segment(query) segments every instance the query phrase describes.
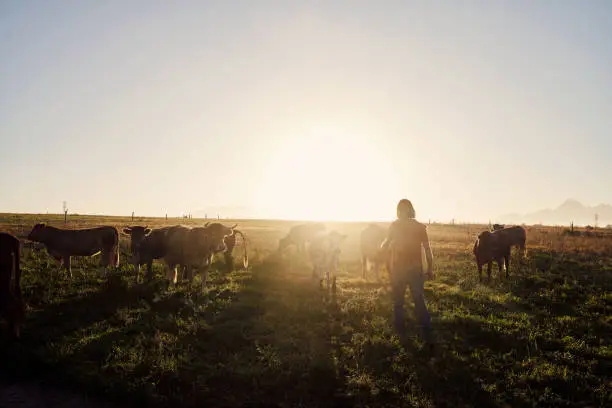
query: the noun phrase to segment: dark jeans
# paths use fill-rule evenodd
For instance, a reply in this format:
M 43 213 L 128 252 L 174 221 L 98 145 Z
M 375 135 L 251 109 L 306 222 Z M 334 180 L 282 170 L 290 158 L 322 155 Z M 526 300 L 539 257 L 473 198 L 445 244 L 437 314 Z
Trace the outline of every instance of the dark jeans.
M 405 335 L 405 320 L 404 307 L 406 287 L 410 288 L 411 295 L 414 302 L 416 319 L 421 328 L 423 339 L 427 342 L 433 341 L 431 330 L 431 319 L 425 303 L 424 294 L 424 277 L 421 270 L 411 271 L 401 270 L 394 270 L 391 276 L 392 291 L 394 306 L 394 323 L 396 331 L 401 335 Z

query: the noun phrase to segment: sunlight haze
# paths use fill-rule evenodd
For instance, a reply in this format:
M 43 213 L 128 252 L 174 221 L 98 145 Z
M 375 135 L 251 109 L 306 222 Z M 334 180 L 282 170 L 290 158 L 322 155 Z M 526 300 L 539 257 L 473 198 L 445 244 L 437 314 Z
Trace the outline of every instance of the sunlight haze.
M 587 204 L 611 203 L 612 147 L 612 3 L 605 1 L 508 2 L 342 1 L 56 1 L 3 1 L 0 5 L 0 164 L 1 212 L 60 212 L 64 199 L 73 213 L 162 215 L 202 214 L 213 208 L 243 207 L 239 215 L 220 211 L 222 216 L 339 220 L 392 220 L 398 199 L 405 197 L 413 200 L 419 220 L 487 221 L 506 213 L 521 213 L 556 206 L 571 196 Z

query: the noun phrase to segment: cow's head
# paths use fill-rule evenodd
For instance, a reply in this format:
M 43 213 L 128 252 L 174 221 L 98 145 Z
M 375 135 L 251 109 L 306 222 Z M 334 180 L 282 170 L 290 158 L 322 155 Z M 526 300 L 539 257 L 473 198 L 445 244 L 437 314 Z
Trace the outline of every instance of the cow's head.
M 291 236 L 285 236 L 279 240 L 279 243 L 278 252 L 282 252 L 286 247 L 290 245 L 292 241 L 290 237 Z
M 230 227 L 228 227 L 220 223 L 216 223 L 208 224 L 205 227 L 207 231 L 207 238 L 210 246 L 213 251 L 218 252 L 224 251 L 226 247 L 224 240 L 226 236 L 230 236 L 234 234 L 234 230 L 237 226 L 237 223 Z
M 145 226 L 131 226 L 123 229 L 123 233 L 130 236 L 130 246 L 132 254 L 132 262 L 134 265 L 138 265 L 140 260 L 140 254 L 141 246 L 144 240 L 153 230 Z
M 329 239 L 333 246 L 338 246 L 348 237 L 346 236 L 348 235 L 339 233 L 336 231 L 331 231 L 328 236 Z
M 28 233 L 27 239 L 31 241 L 42 242 L 46 240 L 47 234 L 47 227 L 45 223 L 37 223 L 33 228 L 29 234 Z

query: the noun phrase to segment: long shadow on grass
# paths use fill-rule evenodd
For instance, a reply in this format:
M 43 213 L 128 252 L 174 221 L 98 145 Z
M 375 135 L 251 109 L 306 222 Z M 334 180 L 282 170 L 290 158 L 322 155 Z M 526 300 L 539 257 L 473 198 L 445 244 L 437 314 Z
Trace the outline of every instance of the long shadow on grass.
M 70 294 L 63 301 L 49 305 L 29 315 L 19 343 L 3 343 L 0 348 L 0 358 L 3 362 L 1 375 L 8 376 L 14 381 L 42 381 L 52 385 L 75 390 L 81 392 L 83 387 L 94 394 L 104 394 L 105 388 L 90 379 L 95 376 L 100 363 L 106 357 L 102 347 L 97 348 L 95 353 L 89 356 L 75 355 L 73 350 L 86 333 L 77 334 L 83 329 L 101 324 L 112 327 L 118 308 L 135 308 L 145 299 L 153 296 L 153 291 L 138 285 L 129 286 L 120 273 L 110 276 L 107 282 L 100 284 L 100 289 L 96 291 L 89 290 Z M 115 345 L 103 335 L 99 336 L 109 350 Z
M 329 342 L 329 324 L 324 305 L 317 296 L 317 288 L 309 286 L 305 281 L 290 279 L 283 275 L 285 265 L 268 258 L 260 265 L 255 266 L 251 278 L 245 281 L 234 302 L 210 320 L 208 325 L 188 335 L 181 337 L 178 341 L 192 345 L 188 361 L 179 371 L 193 373 L 188 383 L 190 390 L 183 389 L 183 394 L 169 391 L 172 387 L 158 390 L 176 401 L 190 406 L 210 404 L 216 406 L 269 406 L 309 404 L 319 406 L 337 406 L 340 400 L 335 394 L 337 390 L 343 388 L 342 381 L 336 374 L 331 358 L 332 351 Z M 174 387 L 185 383 L 185 379 L 176 379 Z
M 14 379 L 43 381 L 64 388 L 85 389 L 94 394 L 107 394 L 150 406 L 163 403 L 173 396 L 181 395 L 181 401 L 186 402 L 195 395 L 194 389 L 199 373 L 193 370 L 195 362 L 210 354 L 215 355 L 223 346 L 231 348 L 233 342 L 240 341 L 240 332 L 226 326 L 224 339 L 211 346 L 206 345 L 206 327 L 222 322 L 221 311 L 232 303 L 232 291 L 226 287 L 209 286 L 205 294 L 200 293 L 199 286 L 168 292 L 166 283 L 157 280 L 147 284 L 133 284 L 133 276 L 124 277 L 118 272 L 97 290 L 90 287 L 79 288 L 74 285 L 65 290 L 63 301 L 49 305 L 29 317 L 23 341 L 1 348 L 0 357 L 3 362 L 3 371 Z M 219 286 L 223 286 L 230 278 L 222 277 Z M 237 305 L 233 315 L 241 314 Z M 223 360 L 217 360 L 216 364 L 223 364 Z M 253 294 L 247 290 L 246 297 Z
M 330 344 L 332 332 L 326 307 L 319 290 L 302 281 L 283 277 L 284 265 L 269 260 L 254 266 L 252 274 L 245 272 L 237 286 L 232 283 L 237 274 L 210 283 L 206 294 L 199 294 L 199 290 L 168 292 L 155 283 L 147 285 L 128 285 L 121 279 L 86 296 L 75 297 L 42 310 L 30 322 L 31 338 L 21 344 L 22 354 L 10 358 L 11 370 L 26 376 L 43 377 L 51 383 L 86 389 L 94 394 L 103 393 L 148 406 L 176 404 L 186 407 L 206 405 L 217 406 L 277 406 L 281 403 L 296 405 L 307 403 L 318 406 L 337 406 L 347 399 L 336 394 L 345 389 L 343 379 L 336 372 L 332 358 L 333 350 Z

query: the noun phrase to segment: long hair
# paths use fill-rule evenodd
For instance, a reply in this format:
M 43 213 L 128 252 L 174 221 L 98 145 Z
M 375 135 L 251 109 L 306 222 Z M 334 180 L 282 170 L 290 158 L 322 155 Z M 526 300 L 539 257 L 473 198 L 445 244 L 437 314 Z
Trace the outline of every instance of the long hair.
M 397 207 L 397 217 L 401 219 L 414 219 L 415 217 L 415 211 L 413 206 L 410 200 L 406 199 L 402 199 L 398 202 Z

